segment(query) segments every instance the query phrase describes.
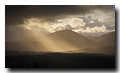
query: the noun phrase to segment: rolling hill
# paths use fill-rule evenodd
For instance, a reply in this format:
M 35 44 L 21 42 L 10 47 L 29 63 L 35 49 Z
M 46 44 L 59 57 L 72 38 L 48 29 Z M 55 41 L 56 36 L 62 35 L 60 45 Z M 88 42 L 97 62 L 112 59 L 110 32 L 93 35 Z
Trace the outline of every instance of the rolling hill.
M 85 37 L 77 33 L 70 30 L 61 30 L 63 31 L 58 31 L 54 33 L 48 34 L 43 36 L 39 36 L 29 37 L 15 42 L 9 43 L 6 42 L 6 49 L 10 48 L 19 51 L 17 50 L 24 51 L 62 51 L 73 50 L 77 49 L 90 47 L 95 46 L 101 45 L 97 43 L 93 41 L 92 41 Z
M 115 45 L 115 32 L 111 32 L 109 33 L 104 35 L 98 36 L 100 37 L 90 36 L 86 36 L 87 38 L 101 44 L 106 45 Z

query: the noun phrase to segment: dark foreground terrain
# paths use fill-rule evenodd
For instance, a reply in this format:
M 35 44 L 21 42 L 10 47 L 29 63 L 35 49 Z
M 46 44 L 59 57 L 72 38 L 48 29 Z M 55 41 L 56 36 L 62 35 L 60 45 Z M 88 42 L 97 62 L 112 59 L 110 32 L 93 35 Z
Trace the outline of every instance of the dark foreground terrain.
M 96 54 L 95 52 L 94 54 L 90 53 L 58 53 L 60 52 L 54 53 L 55 52 L 49 53 L 36 53 L 35 55 L 35 52 L 31 54 L 30 53 L 26 54 L 20 54 L 19 52 L 13 51 L 14 52 L 10 51 L 8 51 L 6 52 L 5 61 L 5 67 L 8 68 L 111 68 L 115 69 L 115 56 L 113 55 L 98 54 L 98 53 Z M 10 54 L 11 53 L 13 54 Z

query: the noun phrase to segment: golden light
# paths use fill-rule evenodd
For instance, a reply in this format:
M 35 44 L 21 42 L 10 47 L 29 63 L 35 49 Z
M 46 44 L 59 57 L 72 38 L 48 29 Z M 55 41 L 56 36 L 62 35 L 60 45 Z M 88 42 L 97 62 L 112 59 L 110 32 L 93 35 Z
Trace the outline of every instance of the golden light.
M 21 46 L 28 48 L 30 52 L 31 51 L 36 51 L 38 52 L 43 51 L 47 51 L 60 52 L 64 52 L 70 50 L 74 50 L 78 49 L 78 48 L 66 41 L 64 40 L 66 39 L 59 39 L 55 40 L 51 38 L 53 37 L 48 36 L 50 35 L 38 36 L 41 34 L 42 34 L 44 33 L 39 31 L 44 29 L 42 29 L 42 28 L 46 29 L 52 32 L 52 31 L 56 32 L 55 31 L 51 29 L 54 28 L 61 26 L 65 26 L 63 22 L 63 24 L 61 23 L 60 22 L 58 26 L 58 24 L 54 24 L 53 27 L 51 24 L 51 27 L 47 25 L 49 24 L 45 23 L 37 22 L 40 20 L 33 18 L 32 18 L 27 21 L 25 21 L 25 25 L 23 25 L 23 28 L 26 30 L 31 30 L 32 34 L 37 36 L 33 37 L 29 37 L 25 39 L 27 40 L 24 39 L 24 41 L 22 40 L 18 41 L 22 43 L 24 42 L 25 43 Z M 54 36 L 57 36 L 53 38 L 66 36 L 64 35 L 62 35 L 60 36 L 59 34 Z

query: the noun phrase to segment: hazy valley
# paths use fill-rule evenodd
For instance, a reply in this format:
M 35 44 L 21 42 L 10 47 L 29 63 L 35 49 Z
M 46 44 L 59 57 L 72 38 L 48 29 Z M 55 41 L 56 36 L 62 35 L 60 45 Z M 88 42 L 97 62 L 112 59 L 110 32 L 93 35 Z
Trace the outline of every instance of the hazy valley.
M 103 35 L 99 37 L 86 36 L 88 37 L 82 36 L 82 35 L 77 33 L 70 30 L 65 30 L 61 31 L 57 31 L 57 32 L 42 36 L 38 36 L 30 37 L 20 40 L 19 40 L 15 42 L 6 42 L 5 45 L 6 51 L 10 50 L 17 51 L 26 51 L 45 52 L 51 51 L 52 52 L 64 52 L 69 53 L 67 52 L 72 53 L 97 53 L 112 54 L 112 55 L 115 54 L 115 32 L 111 32 L 107 34 Z
M 70 30 L 62 30 L 64 31 L 59 31 L 54 33 L 42 36 L 29 37 L 15 42 L 6 42 L 5 45 L 5 67 L 8 68 L 115 68 L 115 34 L 110 32 L 110 33 L 103 35 L 99 37 L 86 37 L 74 32 Z

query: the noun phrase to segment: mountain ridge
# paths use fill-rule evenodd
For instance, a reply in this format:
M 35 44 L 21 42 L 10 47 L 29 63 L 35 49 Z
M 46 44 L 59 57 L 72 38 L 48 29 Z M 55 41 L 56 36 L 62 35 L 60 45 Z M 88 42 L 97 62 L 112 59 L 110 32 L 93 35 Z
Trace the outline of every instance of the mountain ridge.
M 74 50 L 75 50 L 88 47 L 98 46 L 101 45 L 97 43 L 93 41 L 92 41 L 87 38 L 83 36 L 82 35 L 70 30 L 61 30 L 63 31 L 59 31 L 49 34 L 43 36 L 31 37 L 26 38 L 12 43 L 6 43 L 6 49 L 8 50 L 12 50 L 10 49 L 20 51 L 22 50 L 23 51 L 53 51 L 57 52 L 61 51 Z
M 110 32 L 104 35 L 98 36 L 100 37 L 90 36 L 86 36 L 87 38 L 96 42 L 99 43 L 106 45 L 115 45 L 115 31 L 111 32 Z
M 48 39 L 54 42 L 56 41 L 60 42 L 64 42 L 62 41 L 69 43 L 70 42 L 72 44 L 78 44 L 76 45 L 82 44 L 82 47 L 84 43 L 85 45 L 83 46 L 87 45 L 85 46 L 89 45 L 89 46 L 93 43 L 95 45 L 97 45 L 96 42 L 92 41 L 89 39 L 80 34 L 70 30 L 61 30 L 63 31 L 58 31 L 53 33 L 42 36 L 34 37 L 30 37 L 27 39 L 21 40 L 18 42 L 45 42 L 44 39 Z M 47 40 L 46 42 L 48 42 Z

